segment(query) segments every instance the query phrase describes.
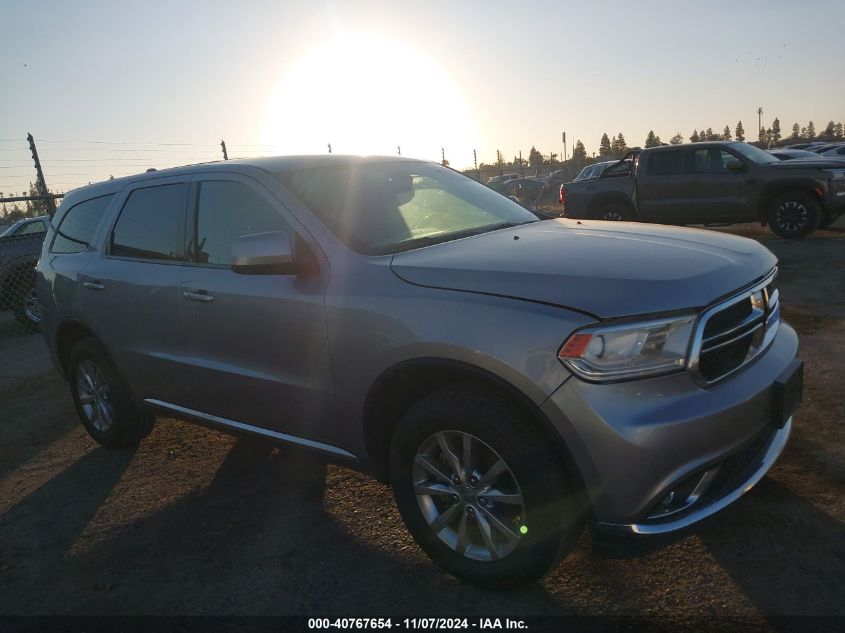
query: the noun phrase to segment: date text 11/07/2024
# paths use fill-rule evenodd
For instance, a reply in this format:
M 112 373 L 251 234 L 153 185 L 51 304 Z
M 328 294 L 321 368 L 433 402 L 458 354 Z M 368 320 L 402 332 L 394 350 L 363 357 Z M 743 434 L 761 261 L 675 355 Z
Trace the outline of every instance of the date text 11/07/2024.
M 385 618 L 309 618 L 308 623 L 308 629 L 345 629 L 349 630 L 378 629 L 439 630 L 443 629 L 486 630 L 519 630 L 529 628 L 524 620 L 507 618 L 480 618 L 476 619 L 460 618 L 403 618 L 399 619 Z

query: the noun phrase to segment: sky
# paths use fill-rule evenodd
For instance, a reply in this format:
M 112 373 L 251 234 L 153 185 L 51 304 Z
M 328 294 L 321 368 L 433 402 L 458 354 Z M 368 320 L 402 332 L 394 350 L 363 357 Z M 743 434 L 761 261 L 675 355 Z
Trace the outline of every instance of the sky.
M 0 23 L 6 26 L 0 45 L 0 192 L 21 192 L 35 176 L 24 136 L 34 134 L 49 188 L 62 191 L 92 181 L 166 166 L 221 159 L 220 141 L 225 139 L 230 157 L 327 152 L 330 143 L 334 153 L 397 154 L 440 161 L 442 151 L 454 167 L 471 167 L 476 149 L 478 162 L 495 162 L 497 148 L 508 159 L 535 146 L 544 154 L 562 152 L 561 133 L 566 130 L 569 154 L 575 139 L 582 139 L 589 154 L 597 151 L 602 132 L 624 134 L 629 146 L 641 145 L 650 129 L 666 141 L 678 131 L 687 139 L 694 129 L 734 127 L 741 120 L 749 137 L 756 137 L 758 107 L 762 107 L 765 127 L 777 116 L 785 134 L 812 119 L 820 132 L 828 120 L 845 121 L 845 83 L 843 79 L 845 3 L 840 0 L 688 1 L 454 1 L 223 1 L 65 2 L 0 0 Z

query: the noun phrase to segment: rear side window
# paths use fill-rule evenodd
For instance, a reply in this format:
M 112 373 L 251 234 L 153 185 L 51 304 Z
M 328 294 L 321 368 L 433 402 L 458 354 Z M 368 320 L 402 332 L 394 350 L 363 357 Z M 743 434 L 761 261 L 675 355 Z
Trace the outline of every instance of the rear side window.
M 62 254 L 69 254 L 82 252 L 90 245 L 97 227 L 114 195 L 107 195 L 82 202 L 74 206 L 65 213 L 55 235 L 51 249 L 51 253 Z
M 120 213 L 111 237 L 111 255 L 153 260 L 176 261 L 184 261 L 185 218 L 188 190 L 187 183 L 179 183 L 136 189 L 130 194 Z
M 202 181 L 199 186 L 196 211 L 195 234 L 192 238 L 188 256 L 195 262 L 228 267 L 230 263 L 230 250 L 232 241 L 241 236 L 274 231 L 281 231 L 290 233 L 290 229 L 277 210 L 259 194 L 246 185 L 231 181 Z
M 648 168 L 649 172 L 654 175 L 678 175 L 683 173 L 683 150 L 675 150 L 673 151 L 665 151 L 652 154 L 649 159 Z

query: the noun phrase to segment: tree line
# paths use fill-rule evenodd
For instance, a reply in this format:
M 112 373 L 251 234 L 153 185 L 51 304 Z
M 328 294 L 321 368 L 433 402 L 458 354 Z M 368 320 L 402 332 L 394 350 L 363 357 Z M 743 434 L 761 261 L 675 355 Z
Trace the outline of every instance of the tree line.
M 564 168 L 575 173 L 588 164 L 598 161 L 620 159 L 629 152 L 641 149 L 666 145 L 653 130 L 649 130 L 642 146 L 628 147 L 624 134 L 620 132 L 611 137 L 605 132 L 600 139 L 598 155 L 589 156 L 581 139 L 576 140 L 571 157 L 564 162 L 558 161 L 559 155 L 555 153 L 543 154 L 535 146 L 531 147 L 527 160 L 517 155 L 510 161 L 506 161 L 501 152 L 497 151 L 497 161 L 492 164 L 481 163 L 477 171 L 503 170 L 507 168 L 516 168 L 529 167 L 539 170 L 543 168 Z M 800 142 L 825 141 L 836 142 L 845 140 L 842 122 L 829 121 L 822 132 L 818 135 L 812 119 L 805 127 L 794 122 L 791 134 L 784 138 L 779 118 L 775 118 L 770 127 L 761 126 L 755 145 L 766 148 L 776 147 Z M 687 140 L 692 143 L 714 141 L 747 141 L 746 132 L 741 120 L 732 128 L 726 124 L 721 132 L 714 131 L 712 127 L 695 128 Z M 668 144 L 675 145 L 685 143 L 685 136 L 679 131 L 669 138 Z

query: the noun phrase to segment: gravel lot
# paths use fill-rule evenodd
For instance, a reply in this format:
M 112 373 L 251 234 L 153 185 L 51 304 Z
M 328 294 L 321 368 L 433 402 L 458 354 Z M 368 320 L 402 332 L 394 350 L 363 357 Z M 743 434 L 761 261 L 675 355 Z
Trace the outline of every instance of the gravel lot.
M 589 614 L 652 616 L 676 622 L 712 622 L 713 616 L 732 616 L 763 625 L 773 615 L 845 615 L 845 408 L 842 397 L 845 368 L 845 232 L 820 232 L 805 241 L 786 242 L 754 227 L 724 229 L 758 239 L 781 258 L 780 291 L 785 318 L 797 328 L 806 365 L 806 391 L 790 444 L 772 473 L 738 503 L 685 538 L 631 552 L 596 550 L 587 538 L 544 582 L 523 591 L 496 593 L 463 586 L 431 564 L 404 529 L 389 489 L 353 471 L 327 464 L 302 452 L 233 437 L 170 419 L 161 419 L 152 435 L 133 451 L 108 451 L 97 446 L 77 422 L 65 384 L 53 371 L 25 379 L 0 378 L 0 614 L 226 614 L 371 615 L 402 612 L 410 615 Z

